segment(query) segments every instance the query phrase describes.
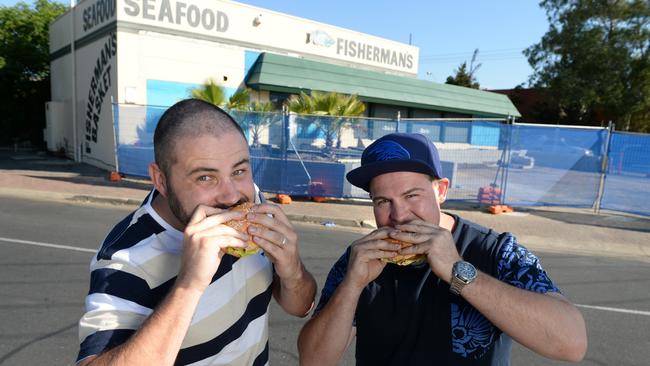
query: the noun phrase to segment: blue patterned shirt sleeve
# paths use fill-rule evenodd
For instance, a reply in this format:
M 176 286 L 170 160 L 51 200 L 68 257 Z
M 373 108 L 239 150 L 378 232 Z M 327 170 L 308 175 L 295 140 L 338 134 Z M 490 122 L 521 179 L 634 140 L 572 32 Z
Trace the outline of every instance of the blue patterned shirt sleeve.
M 320 311 L 327 303 L 333 294 L 346 275 L 350 250 L 349 246 L 346 251 L 338 260 L 331 269 L 327 277 L 326 282 L 321 292 L 319 302 L 314 312 L 314 315 Z
M 511 235 L 507 235 L 503 240 L 503 243 L 500 249 L 498 259 L 498 279 L 517 287 L 539 293 L 556 292 L 560 292 L 541 265 L 539 258 L 518 243 L 515 237 Z

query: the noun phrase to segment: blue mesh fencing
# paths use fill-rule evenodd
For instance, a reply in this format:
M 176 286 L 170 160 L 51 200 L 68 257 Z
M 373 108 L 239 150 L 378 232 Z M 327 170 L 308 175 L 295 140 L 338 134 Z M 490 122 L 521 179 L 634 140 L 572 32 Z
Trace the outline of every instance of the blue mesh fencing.
M 153 140 L 153 136 L 158 120 L 162 114 L 168 107 L 154 106 L 120 105 L 113 104 L 113 110 L 115 119 L 114 124 L 117 160 L 118 164 L 117 168 L 119 172 L 137 176 L 148 176 L 148 167 L 149 163 L 154 161 Z
M 505 120 L 487 119 L 409 119 L 347 118 L 326 116 L 230 111 L 231 115 L 242 127 L 249 143 L 254 180 L 263 191 L 293 195 L 350 198 L 368 198 L 367 192 L 350 185 L 345 178 L 346 173 L 359 166 L 363 149 L 377 139 L 394 131 L 420 133 L 431 139 L 439 149 L 444 175 L 451 181 L 448 199 L 486 204 L 503 203 L 513 205 L 551 205 L 601 208 L 650 215 L 646 202 L 650 202 L 650 136 L 618 133 L 611 135 L 607 129 L 519 124 L 508 124 Z M 115 105 L 116 150 L 120 173 L 147 177 L 147 165 L 154 160 L 152 139 L 156 124 L 165 107 L 126 105 Z M 607 172 L 603 171 L 603 159 L 609 162 Z M 606 150 L 608 138 L 610 155 Z
M 517 205 L 555 205 L 579 207 L 592 207 L 597 199 L 602 169 L 603 149 L 607 135 L 607 129 L 590 129 L 524 125 L 518 124 L 512 126 L 509 147 L 509 163 L 504 190 L 506 204 Z
M 646 215 L 650 215 L 650 135 L 614 132 L 611 137 L 608 165 L 601 204 L 600 208 Z

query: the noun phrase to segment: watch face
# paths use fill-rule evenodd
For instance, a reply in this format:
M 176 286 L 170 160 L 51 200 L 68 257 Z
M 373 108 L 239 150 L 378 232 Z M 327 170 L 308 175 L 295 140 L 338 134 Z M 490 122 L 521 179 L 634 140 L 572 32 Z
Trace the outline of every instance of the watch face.
M 469 281 L 473 280 L 476 276 L 477 272 L 473 265 L 472 266 L 469 262 L 461 261 L 456 264 L 456 274 L 457 272 L 459 278 L 465 281 Z

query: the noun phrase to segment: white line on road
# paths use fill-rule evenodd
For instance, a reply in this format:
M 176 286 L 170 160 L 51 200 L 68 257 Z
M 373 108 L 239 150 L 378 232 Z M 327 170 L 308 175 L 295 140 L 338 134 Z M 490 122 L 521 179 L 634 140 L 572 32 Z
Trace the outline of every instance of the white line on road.
M 576 304 L 577 307 L 606 311 L 624 313 L 637 315 L 650 316 L 650 312 L 646 311 L 633 310 L 629 309 L 616 308 L 608 307 L 597 306 L 587 305 Z
M 44 247 L 60 249 L 70 250 L 83 252 L 96 253 L 96 250 L 71 246 L 54 244 L 41 242 L 32 241 L 15 239 L 10 238 L 0 237 L 0 241 L 8 242 L 11 243 L 24 244 Z
M 12 243 L 32 245 L 37 246 L 60 249 L 71 250 L 75 251 L 84 252 L 95 253 L 96 250 L 84 248 L 62 245 L 40 242 L 31 241 L 0 237 L 0 241 Z M 588 305 L 576 304 L 577 307 L 604 311 L 624 313 L 637 315 L 650 316 L 650 312 L 646 311 L 607 307 L 597 306 Z

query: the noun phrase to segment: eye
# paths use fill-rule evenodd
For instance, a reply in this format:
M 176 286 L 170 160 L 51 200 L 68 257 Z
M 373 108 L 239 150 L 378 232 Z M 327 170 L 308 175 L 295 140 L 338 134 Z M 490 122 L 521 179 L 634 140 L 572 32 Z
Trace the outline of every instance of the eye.
M 412 193 L 410 194 L 409 194 L 405 197 L 408 199 L 413 198 L 418 196 L 418 194 Z
M 380 207 L 385 206 L 389 201 L 386 199 L 377 199 L 379 200 L 375 200 L 374 203 L 375 206 Z
M 202 175 L 197 178 L 197 181 L 202 182 L 209 182 L 214 180 L 215 179 L 211 176 L 207 175 Z
M 247 169 L 239 169 L 235 170 L 232 174 L 234 176 L 240 176 L 244 174 L 245 174 L 246 170 Z

